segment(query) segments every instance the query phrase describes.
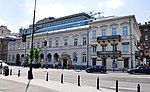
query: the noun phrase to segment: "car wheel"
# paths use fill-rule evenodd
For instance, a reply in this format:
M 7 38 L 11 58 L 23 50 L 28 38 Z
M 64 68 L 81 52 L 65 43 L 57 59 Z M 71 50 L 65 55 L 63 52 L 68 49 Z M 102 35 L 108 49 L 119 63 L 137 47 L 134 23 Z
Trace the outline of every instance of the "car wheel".
M 89 70 L 87 70 L 87 73 L 91 73 L 91 71 Z
M 104 71 L 99 72 L 102 73 L 104 73 Z
M 131 74 L 135 74 L 134 70 L 133 72 L 132 70 Z

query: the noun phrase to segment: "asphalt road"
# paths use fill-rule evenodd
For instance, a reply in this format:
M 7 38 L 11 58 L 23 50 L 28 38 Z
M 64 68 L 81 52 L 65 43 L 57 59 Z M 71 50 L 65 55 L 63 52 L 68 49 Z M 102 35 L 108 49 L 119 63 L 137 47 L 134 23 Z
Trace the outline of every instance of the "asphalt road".
M 100 80 L 100 86 L 104 88 L 115 90 L 115 83 L 117 79 L 119 82 L 119 92 L 136 92 L 137 88 L 137 84 L 140 84 L 141 88 L 141 92 L 150 92 L 150 75 L 140 75 L 142 74 L 135 75 L 131 75 L 126 73 L 118 72 L 108 72 L 108 74 L 99 74 L 87 73 L 84 71 L 78 71 L 62 69 L 34 69 L 34 78 L 42 79 L 44 80 L 46 79 L 46 75 L 48 72 L 49 76 L 49 80 L 58 81 L 60 81 L 60 77 L 62 73 L 64 76 L 64 83 L 67 82 L 75 84 L 77 84 L 77 76 L 80 75 L 81 79 L 81 86 L 83 85 L 87 85 L 96 87 L 96 81 L 99 76 Z M 21 70 L 21 76 L 27 76 L 27 70 L 29 69 L 24 68 L 20 68 Z M 18 74 L 17 73 L 17 68 L 15 71 L 14 69 L 14 74 Z M 16 70 L 16 73 L 15 72 Z

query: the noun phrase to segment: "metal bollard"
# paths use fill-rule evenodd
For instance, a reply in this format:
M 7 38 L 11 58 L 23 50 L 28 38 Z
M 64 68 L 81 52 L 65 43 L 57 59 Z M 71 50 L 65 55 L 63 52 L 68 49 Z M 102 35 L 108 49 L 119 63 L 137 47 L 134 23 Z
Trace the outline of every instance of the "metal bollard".
M 48 80 L 48 73 L 47 71 L 46 80 L 47 82 Z
M 116 80 L 116 92 L 118 92 L 118 80 Z
M 18 77 L 20 77 L 20 70 L 18 70 Z
M 138 84 L 137 88 L 137 92 L 140 92 L 140 84 Z
M 12 69 L 10 69 L 10 75 L 12 75 Z
M 97 88 L 99 91 L 99 78 L 97 78 Z
M 78 86 L 82 86 L 80 84 L 80 75 L 78 75 Z
M 63 74 L 61 74 L 61 82 L 63 85 Z

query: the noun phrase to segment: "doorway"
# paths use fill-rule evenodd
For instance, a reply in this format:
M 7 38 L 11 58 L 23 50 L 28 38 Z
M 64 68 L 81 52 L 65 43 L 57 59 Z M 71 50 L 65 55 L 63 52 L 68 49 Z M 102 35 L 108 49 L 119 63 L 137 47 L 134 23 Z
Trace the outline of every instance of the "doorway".
M 106 66 L 106 58 L 103 58 L 102 61 L 102 65 L 105 66 Z
M 95 66 L 96 64 L 96 58 L 92 58 L 92 66 Z
M 124 68 L 129 68 L 129 58 L 124 58 Z

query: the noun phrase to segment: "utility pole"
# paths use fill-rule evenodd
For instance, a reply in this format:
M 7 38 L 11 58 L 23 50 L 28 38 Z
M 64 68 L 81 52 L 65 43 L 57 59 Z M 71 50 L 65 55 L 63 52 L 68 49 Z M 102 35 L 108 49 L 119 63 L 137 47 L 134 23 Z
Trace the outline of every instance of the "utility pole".
M 36 5 L 36 0 L 35 1 L 34 10 L 33 21 L 33 25 L 32 36 L 31 49 L 31 57 L 30 68 L 28 72 L 28 78 L 29 80 L 33 79 L 32 68 L 33 54 L 33 42 L 35 29 L 35 19 Z

